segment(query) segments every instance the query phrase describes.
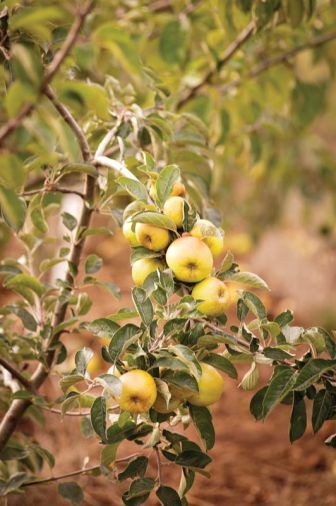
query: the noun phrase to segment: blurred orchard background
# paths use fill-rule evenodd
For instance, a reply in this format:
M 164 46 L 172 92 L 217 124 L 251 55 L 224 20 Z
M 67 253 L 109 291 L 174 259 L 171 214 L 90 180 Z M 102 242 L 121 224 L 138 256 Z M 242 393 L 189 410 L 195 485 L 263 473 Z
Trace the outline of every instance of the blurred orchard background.
M 330 0 L 289 0 L 285 1 L 221 0 L 99 0 L 70 55 L 64 62 L 61 77 L 56 76 L 53 85 L 61 100 L 79 116 L 91 139 L 98 138 L 101 121 L 108 116 L 108 99 L 117 109 L 140 106 L 146 113 L 139 113 L 138 139 L 142 147 L 161 157 L 159 139 L 163 140 L 166 159 L 180 166 L 186 188 L 197 207 L 226 229 L 225 250 L 230 249 L 244 268 L 262 276 L 271 288 L 271 293 L 262 294 L 264 302 L 274 315 L 287 308 L 294 309 L 297 325 L 336 327 L 336 122 L 336 4 Z M 322 444 L 326 432 L 314 437 L 310 428 L 303 439 L 291 446 L 288 441 L 287 423 L 290 406 L 282 406 L 264 423 L 256 423 L 249 413 L 250 392 L 238 392 L 234 380 L 226 379 L 227 390 L 222 401 L 213 408 L 217 439 L 210 468 L 214 479 L 199 478 L 189 498 L 191 506 L 220 505 L 331 506 L 336 503 L 336 453 Z M 16 131 L 0 155 L 0 180 L 5 179 L 8 163 L 14 167 L 24 154 L 30 160 L 23 173 L 16 169 L 29 191 L 37 187 L 43 171 L 33 163 L 39 149 L 46 167 L 54 162 L 53 136 L 69 158 L 76 158 L 76 144 L 70 131 L 49 106 L 40 103 L 35 114 L 26 119 L 25 127 Z M 74 7 L 63 1 L 22 2 L 29 10 L 19 8 L 18 1 L 0 2 L 0 59 L 3 65 L 0 75 L 3 88 L 8 82 L 10 44 L 23 35 L 26 41 L 37 40 L 44 47 L 63 39 L 69 28 L 68 12 Z M 89 318 L 98 318 L 131 304 L 131 273 L 128 246 L 117 225 L 118 212 L 130 199 L 120 192 L 111 200 L 111 212 L 94 217 L 94 224 L 111 228 L 114 236 L 89 239 L 85 249 L 103 258 L 104 266 L 99 276 L 120 286 L 121 298 L 119 302 L 92 289 L 90 293 L 96 302 L 89 314 Z M 62 422 L 52 413 L 46 413 L 41 443 L 57 455 L 57 472 L 79 467 L 86 455 L 95 456 L 98 444 L 84 441 L 78 434 L 79 421 L 75 418 Z M 31 96 L 39 71 L 31 54 L 16 51 L 14 73 L 18 76 L 14 90 L 7 96 L 2 113 L 14 117 L 23 103 Z M 89 506 L 120 504 L 119 493 L 115 483 L 84 476 L 81 480 Z M 64 368 L 70 368 L 76 351 L 85 344 L 97 352 L 90 365 L 91 372 L 97 373 L 108 367 L 100 357 L 100 345 L 91 334 L 65 336 L 70 353 Z M 14 255 L 19 246 L 10 237 L 3 221 L 0 226 L 2 256 Z M 46 505 L 46 488 L 38 487 L 26 493 L 24 505 Z M 62 205 L 67 212 L 76 212 L 77 196 L 66 196 Z M 60 506 L 66 504 L 51 486 L 48 490 L 48 501 Z M 49 379 L 43 389 L 57 395 L 58 384 L 57 377 Z M 111 148 L 114 157 L 122 156 L 123 141 Z M 1 303 L 8 303 L 13 294 L 2 288 Z M 170 121 L 160 118 L 160 107 L 170 110 Z M 54 219 L 55 236 L 62 237 L 62 225 Z M 45 246 L 44 255 L 52 256 L 54 245 Z M 22 499 L 11 497 L 9 506 L 22 504 Z M 130 169 L 135 162 L 131 153 L 126 160 Z M 70 174 L 67 183 L 71 188 L 77 185 Z M 239 363 L 239 370 L 242 375 L 248 366 Z

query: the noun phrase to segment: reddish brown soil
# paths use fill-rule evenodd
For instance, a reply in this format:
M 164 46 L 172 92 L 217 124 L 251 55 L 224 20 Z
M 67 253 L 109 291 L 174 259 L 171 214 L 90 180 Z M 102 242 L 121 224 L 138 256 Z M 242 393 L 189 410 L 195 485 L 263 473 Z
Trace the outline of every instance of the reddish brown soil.
M 336 502 L 336 451 L 323 446 L 323 438 L 334 429 L 331 422 L 324 433 L 314 436 L 311 431 L 300 441 L 291 446 L 288 440 L 289 407 L 280 406 L 265 423 L 256 423 L 249 413 L 249 401 L 252 395 L 237 390 L 236 383 L 228 379 L 226 393 L 222 401 L 214 407 L 213 414 L 217 435 L 217 442 L 211 453 L 213 461 L 209 469 L 212 475 L 212 480 L 199 476 L 189 496 L 189 503 L 193 506 L 242 506 L 247 505 L 264 506 L 334 506 Z M 57 462 L 52 474 L 58 475 L 81 467 L 85 457 L 90 456 L 89 466 L 99 462 L 100 447 L 96 440 L 86 440 L 81 437 L 78 430 L 79 419 L 70 416 L 63 423 L 56 414 L 46 413 L 46 430 L 36 431 L 36 436 L 44 447 L 56 454 Z M 111 279 L 122 288 L 122 299 L 120 303 L 115 302 L 103 292 L 95 293 L 95 299 L 99 312 L 89 316 L 99 316 L 111 313 L 123 305 L 130 305 L 130 273 L 128 256 L 124 242 L 108 240 L 99 244 L 96 251 L 107 260 L 102 277 Z M 85 506 L 121 505 L 119 486 L 111 479 L 82 476 L 78 480 L 85 492 Z M 56 486 L 37 486 L 28 490 L 25 496 L 11 496 L 7 506 L 58 506 L 70 504 L 57 496 Z M 53 395 L 58 391 L 57 378 L 53 378 L 45 388 L 45 394 Z M 171 467 L 164 466 L 163 471 L 164 478 L 169 484 L 175 477 Z M 128 443 L 119 454 L 126 455 L 139 449 Z M 91 337 L 87 337 L 84 344 L 95 346 Z M 146 504 L 158 505 L 158 501 L 154 498 Z M 150 470 L 154 478 L 156 471 L 154 465 Z

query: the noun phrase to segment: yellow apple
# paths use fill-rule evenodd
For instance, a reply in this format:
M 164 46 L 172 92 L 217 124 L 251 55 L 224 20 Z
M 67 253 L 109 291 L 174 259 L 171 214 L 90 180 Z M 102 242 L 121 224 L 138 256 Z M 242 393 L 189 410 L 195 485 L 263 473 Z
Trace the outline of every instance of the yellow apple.
M 163 209 L 163 213 L 171 219 L 172 219 L 178 228 L 182 227 L 184 212 L 184 198 L 177 196 L 173 196 L 168 199 L 165 203 Z
M 224 246 L 224 239 L 221 234 L 219 229 L 215 227 L 215 225 L 208 220 L 202 219 L 198 219 L 190 232 L 192 236 L 203 240 L 207 245 L 209 247 L 214 258 L 218 256 L 223 250 Z M 209 236 L 207 236 L 207 229 L 209 232 Z
M 214 277 L 208 277 L 193 287 L 192 294 L 193 298 L 199 300 L 204 300 L 198 306 L 199 311 L 208 316 L 218 316 L 224 313 L 230 302 L 230 292 L 224 283 L 224 282 Z
M 210 275 L 213 265 L 213 257 L 207 245 L 199 239 L 189 236 L 183 236 L 172 243 L 169 247 L 166 253 L 166 260 L 169 267 L 173 272 L 176 278 L 182 281 L 195 283 L 202 280 Z
M 224 381 L 220 373 L 212 366 L 208 364 L 204 363 L 200 363 L 202 371 L 202 375 L 198 381 L 199 392 L 193 394 L 188 400 L 192 404 L 198 406 L 207 406 L 212 404 L 218 401 L 222 395 L 224 390 Z
M 139 244 L 151 250 L 155 251 L 159 251 L 166 248 L 170 242 L 170 238 L 169 231 L 165 229 L 149 224 L 141 223 L 137 223 L 135 230 L 136 234 L 136 238 Z
M 184 184 L 180 181 L 179 181 L 174 184 L 171 196 L 184 196 L 186 192 Z
M 146 412 L 154 405 L 157 395 L 157 391 L 155 382 L 152 376 L 148 372 L 138 369 L 128 371 L 128 372 L 120 376 L 121 388 L 121 393 L 116 399 L 121 408 L 132 413 L 141 413 Z
M 158 392 L 156 400 L 153 406 L 154 409 L 159 413 L 166 414 L 171 412 L 175 410 L 181 403 L 181 399 L 173 397 L 173 395 L 170 399 L 168 403 L 168 407 L 165 398 Z
M 87 371 L 90 375 L 94 375 L 98 373 L 103 367 L 104 363 L 103 359 L 98 355 L 96 354 L 94 354 L 87 366 Z
M 154 272 L 158 269 L 163 270 L 163 266 L 162 261 L 156 258 L 142 258 L 133 263 L 132 268 L 132 277 L 133 281 L 136 286 L 141 287 L 148 275 Z
M 133 230 L 134 225 L 132 223 L 130 219 L 127 219 L 123 224 L 123 229 L 122 227 L 123 234 L 126 239 L 131 246 L 139 246 L 139 243 L 136 237 L 135 230 Z

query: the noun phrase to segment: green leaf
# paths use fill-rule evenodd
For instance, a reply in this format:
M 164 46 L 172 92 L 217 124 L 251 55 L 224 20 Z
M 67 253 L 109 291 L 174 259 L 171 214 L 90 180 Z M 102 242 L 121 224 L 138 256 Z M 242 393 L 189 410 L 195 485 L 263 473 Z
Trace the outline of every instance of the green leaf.
M 122 481 L 128 478 L 133 478 L 137 476 L 138 476 L 142 479 L 146 473 L 146 472 L 148 465 L 148 458 L 144 456 L 140 456 L 130 461 L 128 465 L 124 471 L 118 474 L 118 481 Z
M 263 416 L 263 404 L 264 398 L 268 389 L 267 385 L 257 392 L 256 393 L 252 398 L 250 404 L 250 410 L 251 414 L 255 417 L 256 420 L 262 420 Z
M 92 254 L 87 257 L 85 264 L 85 273 L 88 274 L 93 274 L 97 272 L 102 268 L 103 264 L 103 260 L 98 256 L 94 254 Z
M 0 205 L 3 217 L 7 224 L 17 232 L 23 227 L 25 221 L 26 213 L 26 206 L 23 200 L 19 199 L 14 191 L 11 189 L 6 188 L 0 184 Z
M 287 368 L 282 371 L 274 376 L 271 381 L 266 392 L 263 402 L 263 419 L 273 410 L 276 405 L 280 403 L 293 388 L 296 380 L 296 375 L 292 369 Z
M 206 346 L 214 344 L 229 344 L 236 345 L 237 343 L 236 339 L 232 336 L 226 333 L 218 334 L 220 333 L 212 334 L 211 332 L 200 337 L 197 342 L 201 346 Z
M 84 376 L 85 375 L 88 364 L 94 355 L 92 350 L 86 347 L 76 353 L 75 355 L 75 359 L 76 369 L 78 373 L 79 374 Z
M 41 207 L 35 207 L 31 212 L 30 216 L 33 224 L 36 229 L 43 234 L 47 233 L 48 231 L 48 226 L 46 221 L 44 215 L 43 211 Z
M 74 216 L 69 213 L 65 212 L 63 212 L 61 216 L 62 216 L 62 221 L 64 225 L 68 230 L 72 231 L 76 228 L 78 224 L 77 220 Z
M 28 481 L 28 475 L 24 472 L 19 472 L 12 474 L 8 480 L 6 482 L 0 481 L 0 496 L 4 496 L 12 492 L 16 491 L 20 488 L 22 484 Z
M 108 467 L 111 463 L 115 461 L 117 449 L 119 445 L 118 443 L 114 443 L 116 444 L 111 444 L 105 445 L 102 451 L 101 456 L 101 464 L 104 466 Z
M 269 288 L 266 282 L 256 274 L 249 272 L 236 272 L 231 275 L 229 279 L 231 281 L 235 281 L 244 284 L 248 285 L 255 288 L 265 288 L 269 290 Z
M 205 362 L 222 371 L 228 374 L 231 378 L 236 379 L 237 379 L 238 375 L 235 367 L 234 366 L 228 359 L 221 355 L 214 353 L 210 353 L 205 357 L 203 358 L 203 362 Z
M 304 395 L 299 392 L 294 392 L 293 405 L 290 421 L 290 427 L 289 434 L 290 442 L 292 443 L 302 437 L 306 429 L 307 423 L 307 417 L 305 404 L 304 399 Z
M 92 426 L 96 433 L 99 435 L 103 442 L 106 442 L 106 402 L 104 398 L 100 396 L 101 397 L 97 397 L 92 406 L 91 411 L 91 420 Z
M 289 324 L 293 319 L 293 313 L 291 310 L 287 310 L 277 316 L 274 320 L 277 324 L 278 323 L 281 328 Z
M 124 189 L 134 198 L 141 201 L 147 202 L 149 197 L 147 191 L 146 187 L 139 181 L 134 180 L 130 178 L 124 177 L 119 177 L 117 181 L 118 181 L 119 185 Z
M 155 480 L 154 480 L 150 478 L 139 478 L 141 479 L 134 480 L 131 485 L 130 489 L 127 495 L 127 499 L 135 498 L 136 497 L 140 497 L 148 493 L 154 488 L 155 484 Z
M 292 27 L 293 28 L 297 28 L 295 27 L 299 26 L 303 19 L 305 11 L 304 2 L 303 0 L 287 0 L 286 4 L 286 14 L 289 20 Z
M 69 374 L 71 375 L 66 375 L 60 380 L 60 384 L 62 391 L 66 393 L 69 388 L 75 384 L 79 383 L 79 382 L 83 381 L 84 377 L 82 375 L 76 374 Z
M 177 492 L 172 488 L 167 486 L 162 485 L 157 489 L 156 494 L 157 496 L 163 506 L 182 506 L 182 503 L 180 498 Z
M 159 44 L 159 48 L 161 56 L 165 62 L 175 65 L 181 63 L 186 56 L 187 44 L 187 33 L 185 28 L 182 24 L 180 20 L 176 19 L 168 22 L 163 28 L 161 32 Z
M 31 290 L 35 293 L 40 297 L 45 293 L 45 288 L 38 279 L 32 276 L 25 274 L 19 274 L 7 280 L 4 284 L 7 288 L 18 291 L 22 287 Z
M 277 348 L 268 347 L 264 348 L 263 352 L 264 356 L 273 360 L 279 360 L 279 361 L 293 358 L 293 356 L 280 348 Z
M 314 399 L 312 416 L 312 424 L 314 433 L 318 432 L 322 426 L 325 420 L 329 417 L 333 404 L 333 398 L 331 393 L 325 389 L 321 389 L 317 394 Z
M 190 390 L 194 392 L 198 392 L 198 384 L 195 378 L 191 375 L 184 371 L 180 370 L 175 371 L 169 370 L 162 374 L 162 379 L 176 386 L 181 388 Z
M 147 223 L 155 226 L 161 228 L 167 229 L 176 232 L 176 225 L 171 218 L 157 212 L 149 211 L 145 211 L 139 213 L 132 217 L 132 221 L 136 223 Z
M 85 323 L 81 325 L 90 332 L 99 337 L 112 337 L 117 330 L 119 329 L 119 325 L 113 321 L 109 319 L 105 318 L 100 318 L 95 320 L 90 323 Z
M 71 502 L 71 504 L 75 506 L 81 503 L 84 499 L 84 497 L 82 489 L 76 482 L 66 482 L 59 484 L 57 488 L 59 495 L 60 495 L 65 499 Z
M 135 341 L 138 337 L 139 332 L 139 328 L 132 324 L 126 324 L 126 325 L 118 329 L 114 334 L 111 339 L 109 346 L 109 352 L 110 356 L 113 361 L 117 359 L 117 358 L 127 346 Z
M 176 457 L 175 463 L 184 467 L 190 467 L 198 469 L 203 469 L 210 463 L 212 459 L 206 454 L 200 451 L 194 450 L 184 450 Z
M 259 381 L 259 371 L 257 367 L 255 362 L 252 362 L 250 368 L 246 373 L 242 379 L 239 385 L 239 387 L 246 391 L 254 390 L 258 385 Z
M 294 386 L 295 390 L 299 391 L 304 390 L 314 383 L 320 378 L 322 374 L 330 369 L 336 369 L 336 360 L 310 359 L 300 371 L 298 375 Z
M 137 247 L 132 247 L 131 258 L 131 262 L 132 266 L 137 260 L 144 258 L 158 258 L 162 256 L 162 252 L 157 252 L 153 251 L 141 246 Z
M 9 189 L 14 190 L 18 189 L 22 187 L 25 181 L 26 176 L 24 168 L 22 164 L 18 158 L 14 155 L 10 153 L 4 153 L 0 154 L 0 182 L 5 188 Z
M 136 287 L 132 291 L 132 297 L 133 301 L 142 320 L 147 328 L 152 322 L 154 314 L 153 306 L 150 300 L 147 296 L 146 291 L 141 288 Z
M 174 165 L 169 165 L 163 168 L 160 173 L 155 185 L 158 201 L 162 206 L 171 194 L 174 186 L 174 185 L 178 180 L 180 176 L 180 170 L 178 166 L 173 164 Z
M 191 416 L 194 424 L 207 450 L 213 448 L 215 441 L 215 433 L 212 421 L 212 417 L 210 411 L 205 407 L 201 407 L 190 405 L 189 410 Z
M 242 298 L 245 303 L 254 314 L 262 321 L 268 320 L 267 319 L 267 315 L 265 307 L 259 297 L 258 297 L 253 293 L 248 291 L 244 291 L 242 295 Z
M 87 174 L 93 176 L 98 176 L 99 174 L 97 170 L 93 165 L 85 163 L 73 163 L 65 165 L 61 168 L 61 174 L 63 175 L 72 173 L 76 173 Z

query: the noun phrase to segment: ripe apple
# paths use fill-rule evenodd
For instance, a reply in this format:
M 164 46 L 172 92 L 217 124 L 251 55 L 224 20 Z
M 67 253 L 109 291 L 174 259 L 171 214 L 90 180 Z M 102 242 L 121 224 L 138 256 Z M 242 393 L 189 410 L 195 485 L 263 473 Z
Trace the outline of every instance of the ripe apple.
M 218 401 L 222 395 L 224 390 L 224 381 L 220 373 L 212 366 L 203 362 L 201 362 L 202 375 L 198 381 L 199 392 L 193 394 L 188 400 L 192 404 L 198 406 L 207 406 L 212 404 Z
M 140 413 L 147 412 L 153 405 L 157 396 L 157 391 L 155 382 L 152 376 L 148 372 L 138 369 L 134 369 L 120 376 L 120 381 L 122 385 L 121 392 L 119 396 L 116 399 L 122 409 L 134 413 Z
M 170 399 L 168 403 L 168 407 L 166 401 L 162 395 L 158 392 L 156 400 L 153 406 L 154 409 L 159 413 L 166 414 L 171 412 L 175 410 L 181 403 L 181 399 L 173 397 L 173 395 Z
M 208 277 L 193 287 L 192 294 L 193 298 L 199 300 L 204 300 L 198 306 L 199 311 L 208 316 L 218 316 L 224 313 L 230 302 L 230 293 L 224 282 L 214 277 Z
M 176 278 L 182 281 L 189 282 L 197 282 L 202 280 L 210 275 L 213 265 L 213 257 L 207 245 L 199 239 L 191 236 L 183 236 L 172 243 L 169 247 L 166 253 L 166 260 L 169 267 L 173 272 Z
M 177 196 L 173 196 L 168 199 L 165 203 L 163 209 L 163 213 L 171 219 L 172 219 L 178 228 L 182 227 L 184 212 L 184 198 Z
M 186 191 L 184 184 L 180 181 L 178 181 L 174 184 L 173 189 L 171 195 L 172 196 L 181 196 L 183 197 L 185 195 Z
M 216 226 L 208 220 L 202 219 L 198 219 L 190 232 L 192 236 L 203 240 L 207 245 L 209 247 L 214 258 L 218 256 L 223 250 L 224 246 L 224 239 L 221 234 L 218 228 L 214 227 Z M 209 236 L 204 237 L 204 231 L 209 230 Z
M 162 261 L 156 258 L 143 258 L 136 261 L 132 266 L 132 277 L 133 281 L 136 286 L 141 287 L 148 275 L 154 272 L 158 269 L 163 270 L 164 267 Z
M 149 224 L 141 223 L 137 223 L 135 230 L 136 234 L 136 238 L 139 244 L 151 250 L 155 251 L 159 251 L 166 248 L 170 242 L 170 238 L 169 231 L 165 229 Z
M 132 229 L 133 225 L 131 220 L 127 219 L 123 224 L 123 229 L 122 227 L 123 234 L 126 239 L 131 246 L 139 246 L 139 243 L 136 237 L 135 230 Z

